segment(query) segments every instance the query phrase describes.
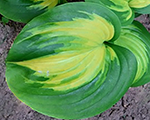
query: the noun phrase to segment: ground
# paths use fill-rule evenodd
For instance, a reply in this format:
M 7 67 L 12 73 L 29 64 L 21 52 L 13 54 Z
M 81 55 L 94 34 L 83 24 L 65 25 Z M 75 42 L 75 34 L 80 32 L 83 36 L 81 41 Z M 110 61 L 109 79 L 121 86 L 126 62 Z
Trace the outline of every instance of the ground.
M 57 120 L 59 119 L 52 118 L 41 114 L 33 110 L 21 102 L 12 94 L 7 85 L 5 79 L 5 59 L 10 48 L 13 42 L 13 41 L 24 25 L 25 24 L 17 23 L 11 21 L 6 25 L 2 25 L 4 24 L 0 23 L 0 120 Z M 111 108 L 103 113 L 94 117 L 86 119 L 84 120 L 150 120 L 150 83 L 143 86 L 135 88 L 130 88 L 128 92 L 124 95 L 122 99 Z M 144 16 L 138 18 L 139 21 L 144 24 L 149 31 L 150 31 L 150 19 L 148 15 L 144 15 Z

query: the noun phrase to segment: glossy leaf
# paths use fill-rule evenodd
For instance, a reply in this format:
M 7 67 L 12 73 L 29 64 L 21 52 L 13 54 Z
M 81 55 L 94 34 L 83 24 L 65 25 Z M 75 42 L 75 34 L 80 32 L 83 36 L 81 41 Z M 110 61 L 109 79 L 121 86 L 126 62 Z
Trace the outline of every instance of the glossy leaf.
M 0 14 L 1 14 L 6 17 L 12 20 L 19 22 L 27 23 L 28 22 L 33 18 L 57 5 L 59 3 L 61 3 L 65 1 L 63 0 L 59 0 L 61 1 L 55 0 L 0 0 Z
M 145 28 L 143 25 L 136 21 L 134 21 L 133 24 L 130 25 L 122 28 L 121 34 L 119 38 L 115 41 L 115 44 L 122 46 L 130 50 L 135 56 L 137 60 L 137 67 L 138 65 L 136 76 L 132 85 L 133 86 L 138 86 L 143 85 L 148 82 L 150 82 L 150 61 L 150 34 Z
M 137 71 L 137 63 L 135 55 L 125 47 L 119 46 L 112 43 L 120 36 L 121 25 L 117 16 L 107 8 L 95 3 L 68 3 L 56 7 L 37 17 L 28 23 L 16 39 L 8 55 L 6 62 L 6 76 L 8 85 L 12 92 L 22 101 L 33 109 L 43 114 L 62 119 L 78 119 L 90 117 L 98 114 L 108 109 L 121 98 L 132 84 Z

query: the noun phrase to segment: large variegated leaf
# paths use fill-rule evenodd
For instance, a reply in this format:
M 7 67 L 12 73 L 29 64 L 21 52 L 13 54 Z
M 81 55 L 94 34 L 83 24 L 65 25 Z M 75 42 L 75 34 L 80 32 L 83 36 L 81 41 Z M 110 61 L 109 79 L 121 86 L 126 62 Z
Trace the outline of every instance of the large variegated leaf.
M 104 5 L 115 12 L 115 13 L 119 18 L 123 26 L 131 24 L 133 20 L 135 15 L 134 12 L 136 12 L 142 14 L 149 14 L 150 12 L 150 0 L 84 0 L 88 2 L 93 2 L 98 3 Z
M 22 101 L 33 109 L 39 112 L 56 118 L 73 119 L 85 118 L 93 116 L 107 110 L 121 98 L 132 84 L 136 74 L 137 65 L 136 58 L 131 51 L 124 47 L 112 44 L 111 42 L 119 37 L 121 28 L 120 22 L 115 14 L 108 9 L 98 4 L 92 3 L 70 3 L 68 4 L 60 5 L 37 17 L 28 23 L 16 39 L 8 55 L 6 63 L 6 75 L 8 86 L 16 96 Z
M 135 56 L 137 60 L 138 65 L 136 76 L 132 85 L 133 86 L 139 86 L 144 84 L 150 81 L 150 34 L 145 28 L 143 25 L 136 21 L 134 21 L 133 24 L 130 25 L 122 28 L 121 34 L 120 36 L 114 43 L 120 46 L 122 46 L 130 50 Z
M 27 23 L 29 21 L 33 18 L 42 13 L 58 4 L 60 2 L 64 2 L 64 0 L 59 0 L 61 1 L 57 0 L 0 0 L 0 14 L 1 14 L 6 17 L 10 19 L 15 21 Z

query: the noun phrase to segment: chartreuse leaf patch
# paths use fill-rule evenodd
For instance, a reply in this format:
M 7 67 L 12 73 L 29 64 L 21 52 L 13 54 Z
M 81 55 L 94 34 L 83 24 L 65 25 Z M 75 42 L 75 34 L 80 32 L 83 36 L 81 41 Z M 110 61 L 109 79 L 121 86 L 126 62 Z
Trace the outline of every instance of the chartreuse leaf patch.
M 131 25 L 121 29 L 121 24 L 117 16 L 107 8 L 99 4 L 86 2 L 88 3 L 69 3 L 58 6 L 37 17 L 28 23 L 16 39 L 8 55 L 6 62 L 6 75 L 8 86 L 17 98 L 35 110 L 46 115 L 63 119 L 78 119 L 90 117 L 101 113 L 109 108 L 119 100 L 123 96 L 130 86 L 140 82 L 144 75 L 147 83 L 146 74 L 149 69 L 149 52 L 148 39 L 149 35 L 145 29 L 147 35 L 143 34 L 143 27 L 136 27 L 136 24 Z M 133 43 L 133 46 L 123 43 L 126 39 L 128 44 Z M 135 47 L 142 50 L 138 52 Z M 138 41 L 136 43 L 132 40 Z M 140 69 L 144 69 L 144 72 Z
M 27 23 L 28 22 L 33 18 L 42 13 L 55 6 L 59 3 L 61 2 L 61 3 L 65 1 L 63 0 L 0 0 L 0 14 L 1 14 L 6 17 L 12 20 L 19 22 Z
M 150 0 L 84 0 L 87 2 L 93 2 L 101 4 L 107 7 L 113 11 L 119 18 L 123 26 L 125 26 L 131 24 L 133 20 L 135 15 L 134 16 L 134 12 L 142 14 L 149 14 L 150 12 Z

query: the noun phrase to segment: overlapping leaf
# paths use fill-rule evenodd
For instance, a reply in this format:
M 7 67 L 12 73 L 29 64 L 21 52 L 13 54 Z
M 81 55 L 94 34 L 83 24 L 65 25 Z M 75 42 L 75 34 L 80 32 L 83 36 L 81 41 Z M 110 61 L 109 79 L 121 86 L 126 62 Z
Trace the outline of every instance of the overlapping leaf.
M 55 6 L 59 3 L 66 2 L 63 0 L 58 1 L 60 0 L 0 0 L 0 14 L 1 14 L 6 17 L 12 20 L 19 22 L 27 23 L 28 22 L 33 18 L 42 13 Z
M 114 12 L 119 18 L 123 26 L 131 24 L 134 19 L 134 15 L 135 17 L 134 12 L 136 12 L 142 14 L 146 14 L 150 13 L 150 0 L 84 0 L 88 2 L 93 2 L 98 3 L 104 5 L 110 9 L 114 11 Z
M 120 46 L 122 46 L 128 49 L 135 55 L 138 65 L 136 76 L 132 85 L 133 86 L 139 86 L 144 84 L 150 81 L 150 74 L 149 76 L 150 70 L 150 62 L 149 64 L 150 58 L 150 34 L 145 28 L 143 25 L 136 21 L 134 21 L 133 24 L 130 25 L 125 27 L 122 27 L 121 35 L 120 36 L 114 43 Z

